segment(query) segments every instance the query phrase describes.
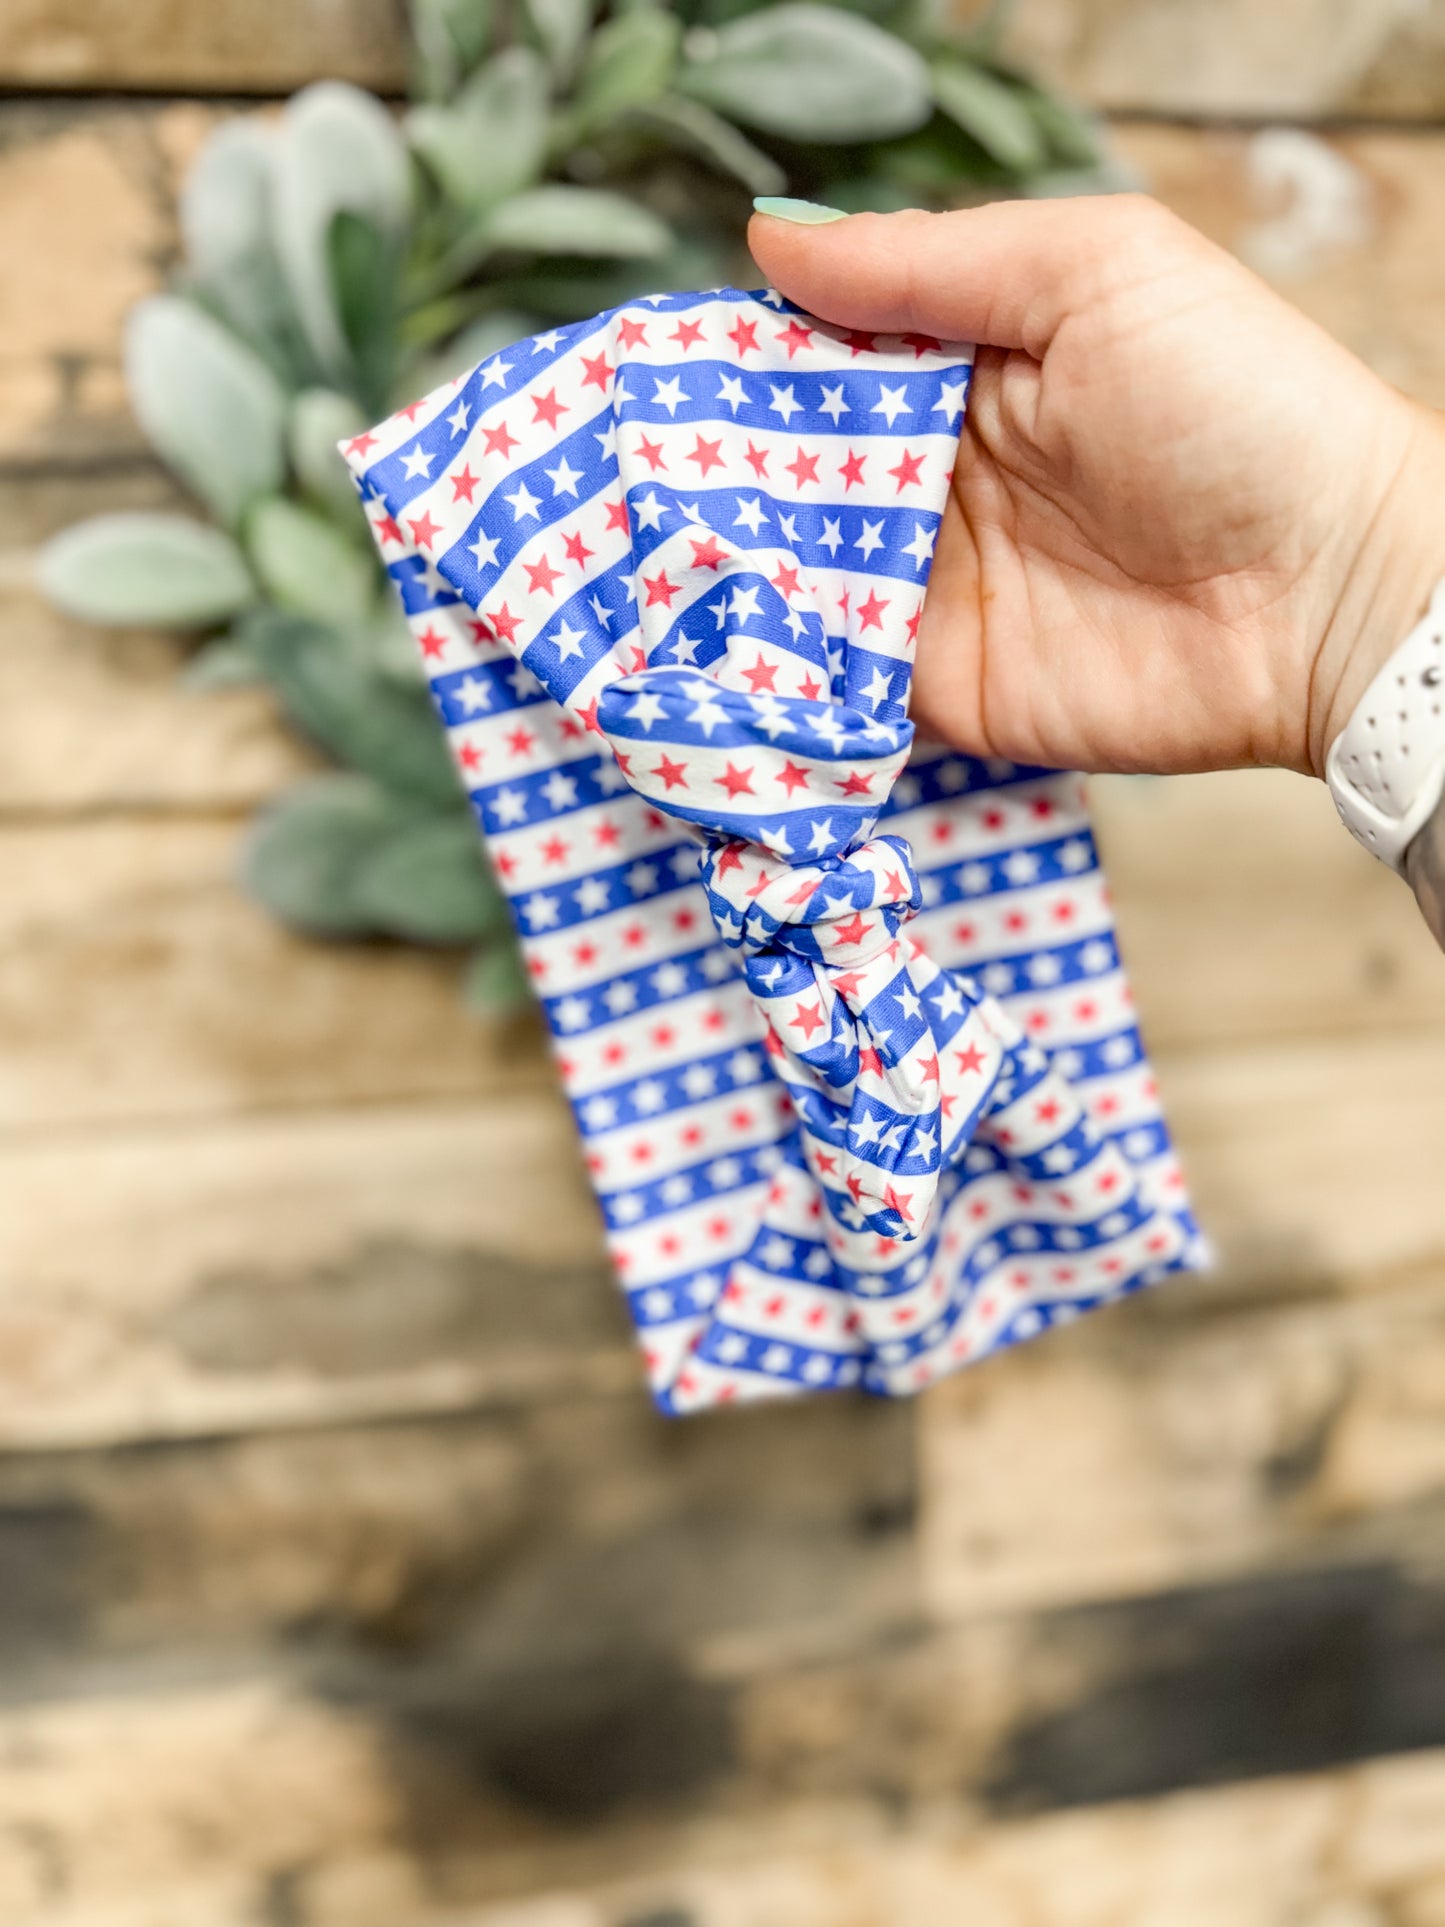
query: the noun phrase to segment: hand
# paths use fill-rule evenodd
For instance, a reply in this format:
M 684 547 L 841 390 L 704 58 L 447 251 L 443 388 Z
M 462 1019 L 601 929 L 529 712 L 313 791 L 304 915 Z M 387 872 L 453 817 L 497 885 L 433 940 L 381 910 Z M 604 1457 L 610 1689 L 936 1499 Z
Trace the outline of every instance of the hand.
M 920 633 L 913 713 L 925 731 L 974 752 L 1064 767 L 1168 772 L 1271 762 L 1316 772 L 1370 677 L 1416 621 L 1445 565 L 1445 431 L 1439 418 L 1396 393 L 1229 256 L 1152 201 L 1127 196 L 999 205 L 949 214 L 860 215 L 808 227 L 760 214 L 749 231 L 754 256 L 775 287 L 821 318 L 874 332 L 913 331 L 982 344 Z

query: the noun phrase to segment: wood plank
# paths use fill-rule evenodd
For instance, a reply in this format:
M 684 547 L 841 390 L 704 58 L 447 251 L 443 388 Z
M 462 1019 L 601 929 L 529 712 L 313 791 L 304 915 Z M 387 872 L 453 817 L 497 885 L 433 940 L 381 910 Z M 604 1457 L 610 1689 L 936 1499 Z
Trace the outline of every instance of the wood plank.
M 561 1269 L 598 1266 L 598 1228 L 568 1113 L 540 1069 L 522 1065 L 486 1100 L 263 1116 L 126 1131 L 65 1132 L 13 1145 L 0 1160 L 0 1274 L 8 1280 L 0 1315 L 0 1441 L 11 1448 L 317 1422 L 381 1412 L 452 1409 L 566 1375 L 636 1382 L 609 1290 L 600 1282 L 566 1302 L 559 1320 L 499 1345 L 488 1340 L 487 1268 L 506 1260 Z M 1163 1084 L 1202 1217 L 1226 1258 L 1218 1276 L 1202 1284 L 1174 1283 L 1151 1300 L 1162 1316 L 1197 1293 L 1207 1306 L 1324 1291 L 1365 1296 L 1445 1264 L 1436 1163 L 1445 1132 L 1445 1043 L 1440 1034 L 1213 1050 L 1164 1061 Z M 403 1357 L 393 1275 L 432 1307 Z M 611 1315 L 606 1335 L 574 1317 L 580 1306 Z M 1120 1320 L 1152 1315 L 1126 1306 Z
M 238 887 L 235 875 L 244 828 L 234 817 L 211 818 L 103 818 L 0 833 L 0 1133 L 112 1122 L 119 1125 L 293 1106 L 449 1096 L 483 1097 L 544 1076 L 539 1023 L 500 1023 L 469 1012 L 461 999 L 462 955 L 389 944 L 325 944 L 290 934 Z
M 1006 15 L 1005 51 L 1098 108 L 1157 114 L 1304 119 L 1355 114 L 1436 120 L 1445 101 L 1445 7 L 1437 0 L 1277 0 L 1266 8 L 1241 0 L 1020 0 Z
M 10 0 L 0 78 L 7 86 L 105 92 L 122 89 L 185 93 L 282 93 L 318 78 L 346 79 L 381 91 L 402 91 L 407 74 L 402 13 L 384 0 L 229 0 L 215 7 L 168 0 L 101 0 L 87 5 L 75 0 Z
M 1237 1304 L 1218 1316 L 1209 1288 L 1177 1281 L 948 1382 L 919 1407 L 923 1476 L 920 1545 L 929 1610 L 944 1620 L 1205 1584 L 1262 1570 L 1400 1558 L 1437 1536 L 1445 1511 L 1445 1262 L 1374 1298 L 1309 1298 L 1295 1304 Z
M 341 1418 L 457 1408 L 573 1383 L 640 1387 L 640 1375 L 601 1256 L 599 1224 L 568 1115 L 556 1094 L 523 1071 L 488 1101 L 254 1117 L 223 1125 L 75 1135 L 12 1149 L 0 1162 L 0 1274 L 7 1282 L 0 1310 L 0 1437 L 7 1446 L 39 1446 L 332 1422 Z
M 1095 778 L 1090 783 L 1090 802 L 1146 1035 L 1164 1051 L 1249 1039 L 1267 1042 L 1308 1035 L 1440 1026 L 1445 1020 L 1445 965 L 1407 889 L 1347 837 L 1323 785 L 1282 771 L 1240 771 L 1171 779 Z

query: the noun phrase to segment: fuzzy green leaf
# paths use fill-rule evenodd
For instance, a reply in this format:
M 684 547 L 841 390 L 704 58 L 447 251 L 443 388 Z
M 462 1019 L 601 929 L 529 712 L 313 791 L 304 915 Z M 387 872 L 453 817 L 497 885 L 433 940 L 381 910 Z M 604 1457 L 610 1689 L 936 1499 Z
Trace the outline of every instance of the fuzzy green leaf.
M 934 90 L 939 107 L 993 159 L 1016 174 L 1027 175 L 1043 167 L 1049 151 L 1044 135 L 1026 100 L 1017 91 L 986 70 L 954 59 L 941 58 L 932 66 Z
M 443 98 L 454 93 L 463 76 L 483 57 L 490 42 L 494 11 L 492 0 L 411 0 L 410 15 L 416 54 L 416 78 L 420 94 L 427 99 Z
M 315 502 L 343 523 L 355 523 L 360 503 L 337 444 L 360 434 L 367 426 L 366 416 L 350 396 L 326 388 L 310 388 L 297 395 L 292 402 L 288 424 L 288 442 L 291 464 L 303 489 Z
M 474 956 L 464 979 L 463 996 L 468 1006 L 485 1016 L 498 1017 L 514 1016 L 535 1005 L 535 992 L 516 943 L 501 937 Z
M 180 629 L 204 628 L 236 614 L 256 601 L 256 589 L 238 545 L 222 531 L 179 515 L 151 513 L 118 513 L 87 520 L 59 534 L 42 550 L 38 576 L 45 593 L 60 607 L 89 621 L 114 626 L 142 625 Z
M 252 616 L 241 628 L 240 641 L 256 656 L 293 722 L 339 761 L 369 773 L 389 789 L 445 807 L 458 805 L 460 786 L 425 685 L 420 681 L 409 684 L 382 670 L 365 633 L 353 635 L 316 620 L 269 611 Z
M 276 244 L 301 328 L 322 366 L 344 381 L 352 368 L 352 356 L 333 283 L 332 230 L 339 214 L 349 213 L 368 221 L 382 236 L 397 237 L 408 218 L 410 189 L 406 150 L 387 112 L 375 98 L 343 82 L 323 82 L 302 90 L 288 105 L 278 133 L 274 175 L 274 215 Z
M 485 231 L 490 247 L 544 254 L 619 259 L 652 259 L 665 252 L 673 240 L 669 229 L 656 216 L 635 202 L 610 191 L 556 184 L 541 186 L 518 194 L 496 208 L 488 218 Z
M 484 860 L 478 829 L 466 811 L 430 817 L 397 827 L 362 860 L 352 883 L 357 906 L 381 929 L 413 941 L 437 944 L 473 943 L 507 924 L 506 906 Z
M 1069 103 L 1035 88 L 1026 86 L 1020 89 L 1020 94 L 1043 134 L 1053 157 L 1065 168 L 1086 169 L 1099 166 L 1103 158 L 1103 148 L 1097 129 L 1088 116 Z
M 242 855 L 242 882 L 284 923 L 309 934 L 333 937 L 361 937 L 378 933 L 377 919 L 356 899 L 355 884 L 358 871 L 389 836 L 417 821 L 417 806 L 394 796 L 364 775 L 337 773 L 320 776 L 293 788 L 262 813 L 252 828 Z
M 160 456 L 195 491 L 227 526 L 235 528 L 253 500 L 281 487 L 285 471 L 284 432 L 285 398 L 274 376 L 257 355 L 211 315 L 177 296 L 161 295 L 143 301 L 131 311 L 126 323 L 125 366 L 130 398 L 136 417 Z
M 407 117 L 407 133 L 412 145 L 435 176 L 444 193 L 459 209 L 481 212 L 538 178 L 545 155 L 548 126 L 547 80 L 542 62 L 532 49 L 517 46 L 495 57 L 471 79 L 452 104 L 420 106 Z
M 375 567 L 366 553 L 326 518 L 287 498 L 275 496 L 258 503 L 248 518 L 245 530 L 246 547 L 256 574 L 271 598 L 284 610 L 340 623 L 365 619 L 373 608 L 377 588 Z
M 526 13 L 536 37 L 546 55 L 553 73 L 562 81 L 570 76 L 587 37 L 592 11 L 590 0 L 525 0 Z
M 907 44 L 856 15 L 834 8 L 801 3 L 773 6 L 733 21 L 716 31 L 701 29 L 688 37 L 678 88 L 743 124 L 795 140 L 845 144 L 892 137 L 922 125 L 932 110 L 926 62 Z
M 654 10 L 639 10 L 610 20 L 594 36 L 577 89 L 573 110 L 578 133 L 588 134 L 628 110 L 658 99 L 667 90 L 676 69 L 682 33 L 681 24 L 672 13 Z
M 673 147 L 692 154 L 740 182 L 753 195 L 775 195 L 785 190 L 788 178 L 783 168 L 728 121 L 701 102 L 672 94 L 634 108 L 627 117 L 629 123 Z

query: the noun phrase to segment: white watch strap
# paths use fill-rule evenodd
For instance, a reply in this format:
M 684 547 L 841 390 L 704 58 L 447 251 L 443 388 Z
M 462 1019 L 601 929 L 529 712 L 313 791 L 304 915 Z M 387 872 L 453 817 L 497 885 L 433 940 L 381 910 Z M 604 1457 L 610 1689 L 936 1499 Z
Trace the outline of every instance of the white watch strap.
M 1326 779 L 1343 822 L 1359 842 L 1398 872 L 1402 870 L 1405 851 L 1431 814 L 1445 789 L 1445 582 L 1435 588 L 1427 614 L 1377 674 L 1327 754 Z

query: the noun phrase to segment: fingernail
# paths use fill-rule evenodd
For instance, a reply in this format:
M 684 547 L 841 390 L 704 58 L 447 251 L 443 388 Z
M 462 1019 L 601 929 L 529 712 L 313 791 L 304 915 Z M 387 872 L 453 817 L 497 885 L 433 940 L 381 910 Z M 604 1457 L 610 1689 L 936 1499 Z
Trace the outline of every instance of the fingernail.
M 800 225 L 820 225 L 847 218 L 845 211 L 809 201 L 790 197 L 762 196 L 754 199 L 753 205 L 756 212 Z

